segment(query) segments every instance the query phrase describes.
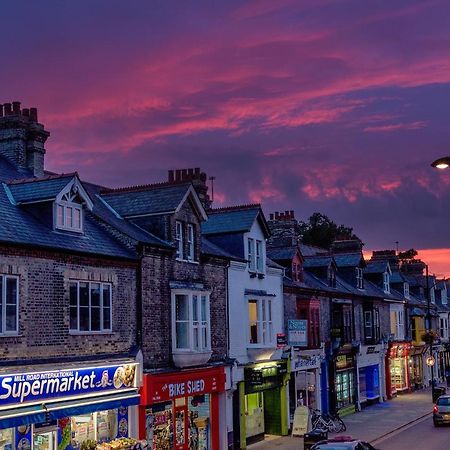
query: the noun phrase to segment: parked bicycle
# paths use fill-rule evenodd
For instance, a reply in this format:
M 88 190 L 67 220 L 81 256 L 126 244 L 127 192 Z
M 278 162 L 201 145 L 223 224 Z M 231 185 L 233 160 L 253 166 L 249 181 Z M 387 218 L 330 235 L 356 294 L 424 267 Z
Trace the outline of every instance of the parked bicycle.
M 329 432 L 339 433 L 346 431 L 346 425 L 340 417 L 338 413 L 330 414 L 322 414 L 320 410 L 311 410 L 312 429 L 323 429 Z

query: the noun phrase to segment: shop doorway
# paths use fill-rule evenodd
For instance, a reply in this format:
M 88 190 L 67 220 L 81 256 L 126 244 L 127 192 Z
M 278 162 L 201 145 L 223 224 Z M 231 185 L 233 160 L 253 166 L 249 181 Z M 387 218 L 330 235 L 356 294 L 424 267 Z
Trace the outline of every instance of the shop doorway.
M 57 440 L 57 428 L 54 426 L 38 428 L 35 425 L 35 429 L 33 435 L 34 446 L 34 450 L 57 450 L 58 445 Z

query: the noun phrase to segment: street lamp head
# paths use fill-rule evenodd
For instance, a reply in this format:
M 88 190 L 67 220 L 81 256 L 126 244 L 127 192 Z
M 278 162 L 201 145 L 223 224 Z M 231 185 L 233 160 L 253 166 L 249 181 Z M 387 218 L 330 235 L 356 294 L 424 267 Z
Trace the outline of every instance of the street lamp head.
M 450 165 L 450 158 L 448 155 L 447 157 L 443 157 L 438 159 L 431 163 L 431 166 L 438 169 L 445 169 L 449 167 Z

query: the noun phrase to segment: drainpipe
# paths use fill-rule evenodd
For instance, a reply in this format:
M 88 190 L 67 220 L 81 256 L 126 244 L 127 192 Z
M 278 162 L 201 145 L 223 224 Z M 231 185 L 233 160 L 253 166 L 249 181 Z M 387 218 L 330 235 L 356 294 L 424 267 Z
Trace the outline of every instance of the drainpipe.
M 138 266 L 136 270 L 136 343 L 140 351 L 142 351 L 142 343 L 143 342 L 142 335 L 143 335 L 142 324 L 142 265 L 144 249 L 142 245 L 138 244 L 138 249 L 139 259 Z

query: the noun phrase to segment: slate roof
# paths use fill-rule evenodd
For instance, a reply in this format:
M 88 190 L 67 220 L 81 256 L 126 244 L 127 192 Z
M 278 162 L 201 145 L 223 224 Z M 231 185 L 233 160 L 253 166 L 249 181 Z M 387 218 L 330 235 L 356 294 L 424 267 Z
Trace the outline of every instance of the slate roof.
M 14 199 L 17 204 L 40 201 L 47 200 L 53 200 L 59 193 L 77 174 L 75 173 L 71 173 L 69 174 L 65 174 L 40 178 L 20 180 L 16 180 L 8 183 L 8 187 Z
M 303 256 L 312 256 L 322 254 L 329 254 L 328 250 L 322 248 L 309 245 L 307 245 L 300 243 L 299 246 L 301 252 Z
M 364 261 L 362 256 L 360 252 L 356 253 L 357 252 L 353 253 L 347 253 L 343 254 L 339 253 L 337 254 L 333 254 L 334 259 L 336 263 L 337 267 L 357 267 L 361 264 L 360 263 L 362 259 Z
M 246 206 L 231 208 L 227 208 L 209 211 L 208 220 L 202 224 L 202 233 L 205 235 L 236 233 L 242 233 L 249 232 L 255 220 L 261 212 L 261 209 L 259 205 L 250 205 Z
M 235 260 L 243 262 L 247 261 L 237 256 L 230 253 L 218 246 L 213 243 L 204 237 L 202 237 L 201 248 L 201 252 L 207 254 L 220 257 L 226 259 L 231 260 Z
M 365 273 L 383 273 L 386 271 L 388 263 L 385 261 L 367 261 L 367 265 L 365 269 L 364 270 Z
M 333 258 L 332 256 L 328 255 L 315 255 L 317 256 L 312 256 L 306 257 L 305 256 L 303 265 L 305 268 L 320 267 L 327 267 L 332 262 Z
M 291 260 L 293 259 L 297 252 L 297 247 L 293 246 L 291 247 L 268 247 L 267 250 L 267 255 L 272 259 L 276 261 Z
M 396 270 L 392 272 L 392 273 L 390 276 L 390 283 L 403 283 L 406 281 L 404 276 L 400 271 Z
M 188 190 L 193 185 L 190 183 L 170 184 L 164 183 L 154 185 L 140 186 L 128 189 L 107 190 L 101 191 L 101 196 L 111 207 L 114 210 L 123 217 L 137 216 L 141 215 L 170 213 L 175 211 L 184 198 Z

